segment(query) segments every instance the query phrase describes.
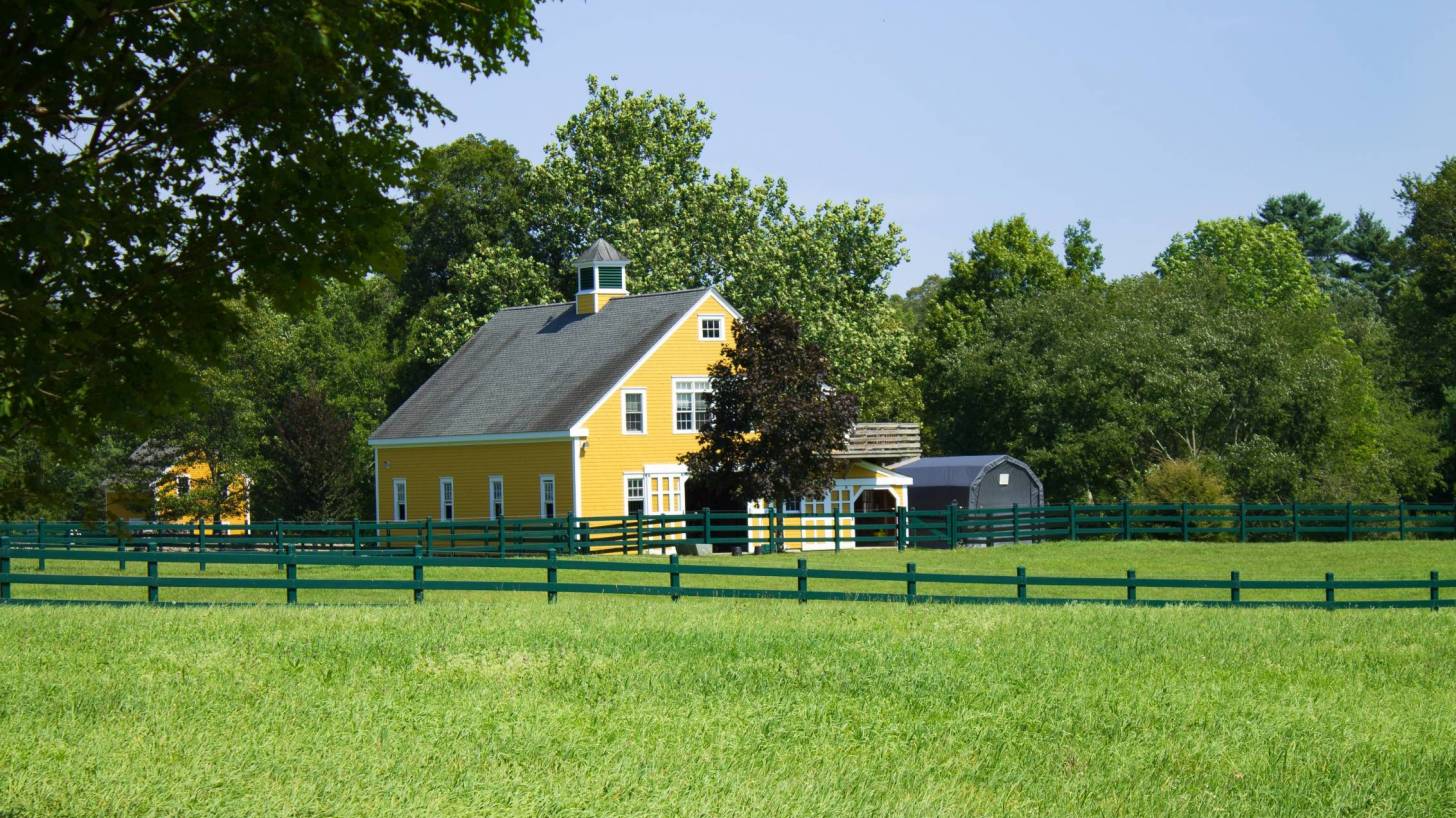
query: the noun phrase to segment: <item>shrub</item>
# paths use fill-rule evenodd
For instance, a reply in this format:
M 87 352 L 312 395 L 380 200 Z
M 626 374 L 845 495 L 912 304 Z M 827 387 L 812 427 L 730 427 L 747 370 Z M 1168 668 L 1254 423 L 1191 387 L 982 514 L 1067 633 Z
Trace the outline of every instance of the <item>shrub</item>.
M 1144 474 L 1136 493 L 1136 499 L 1141 502 L 1158 503 L 1229 503 L 1233 500 L 1223 479 L 1196 460 L 1179 460 L 1169 459 L 1155 465 Z

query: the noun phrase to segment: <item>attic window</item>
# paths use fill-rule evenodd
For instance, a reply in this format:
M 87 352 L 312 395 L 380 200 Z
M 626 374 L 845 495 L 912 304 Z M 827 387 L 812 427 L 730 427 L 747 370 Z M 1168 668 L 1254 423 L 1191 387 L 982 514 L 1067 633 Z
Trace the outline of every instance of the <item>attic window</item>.
M 182 497 L 186 497 L 189 494 L 191 486 L 191 480 L 190 475 L 182 474 L 177 476 L 176 482 L 177 494 Z
M 1009 486 L 1009 478 L 1010 476 L 1008 472 L 1003 472 L 998 475 L 998 485 L 1003 486 Z
M 723 336 L 723 316 L 719 315 L 702 315 L 699 320 L 699 336 L 701 340 L 721 340 Z

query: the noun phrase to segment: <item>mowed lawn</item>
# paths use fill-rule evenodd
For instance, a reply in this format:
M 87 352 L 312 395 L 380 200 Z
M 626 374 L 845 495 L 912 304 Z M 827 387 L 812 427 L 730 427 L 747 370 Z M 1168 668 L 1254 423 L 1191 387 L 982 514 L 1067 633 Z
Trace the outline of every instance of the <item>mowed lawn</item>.
M 432 594 L 424 606 L 70 607 L 0 607 L 0 816 L 267 815 L 297 816 L 1178 815 L 1452 815 L 1456 802 L 1456 611 L 1347 611 L 1105 607 L 927 606 L 565 595 L 553 606 L 536 594 Z M 1269 546 L 1080 543 L 909 555 L 924 568 L 1004 570 L 1023 563 L 1035 572 L 1216 576 L 1234 567 L 1254 575 L 1424 576 L 1431 568 L 1456 573 L 1450 543 Z M 808 556 L 812 564 L 890 566 L 907 558 L 894 552 Z

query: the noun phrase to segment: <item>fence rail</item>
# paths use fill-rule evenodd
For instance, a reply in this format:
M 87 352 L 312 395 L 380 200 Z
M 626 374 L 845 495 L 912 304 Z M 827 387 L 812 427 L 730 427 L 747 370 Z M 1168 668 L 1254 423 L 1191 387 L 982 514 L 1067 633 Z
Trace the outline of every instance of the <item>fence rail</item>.
M 556 550 L 563 555 L 608 552 L 640 554 L 700 545 L 748 551 L 823 550 L 854 546 L 936 547 L 970 544 L 993 545 L 1047 540 L 1148 539 L 1265 541 L 1319 539 L 1456 539 L 1456 504 L 1411 503 L 1273 504 L 1144 504 L 1123 502 L 976 509 L 955 507 L 862 512 L 791 512 L 770 508 L 755 512 L 707 510 L 685 514 L 467 520 L 292 522 L 277 521 L 234 524 L 152 522 L 100 525 L 61 521 L 0 522 L 0 535 L 42 546 L 115 548 L 124 562 L 126 552 L 142 544 L 191 549 L 201 555 L 236 550 L 297 550 L 408 553 L 419 547 L 428 556 L 447 554 L 510 556 Z
M 543 593 L 553 603 L 561 593 L 636 595 L 640 596 L 746 598 L 808 601 L 853 601 L 962 604 L 1044 604 L 1092 603 L 1155 606 L 1171 605 L 1326 608 L 1420 608 L 1434 610 L 1456 606 L 1456 598 L 1442 598 L 1441 590 L 1456 588 L 1456 582 L 1431 571 L 1428 578 L 1338 580 L 1329 572 L 1321 580 L 1243 579 L 1236 570 L 1226 579 L 1150 578 L 1129 570 L 1124 577 L 1031 576 L 1023 566 L 1010 575 L 918 571 L 913 561 L 902 571 L 811 568 L 804 557 L 793 567 L 756 564 L 682 563 L 675 553 L 664 561 L 559 558 L 554 548 L 539 557 L 427 556 L 418 547 L 408 554 L 285 551 L 280 554 L 241 550 L 211 554 L 212 562 L 238 567 L 282 565 L 282 577 L 190 574 L 161 575 L 161 566 L 196 563 L 196 554 L 164 550 L 150 541 L 134 561 L 146 565 L 145 575 L 84 573 L 87 567 L 114 558 L 98 549 L 12 544 L 8 538 L 0 538 L 0 604 L 81 601 L 14 597 L 14 586 L 98 586 L 115 589 L 145 589 L 145 603 L 162 603 L 162 589 L 215 589 L 282 590 L 285 603 L 298 604 L 300 590 L 408 591 L 414 603 L 424 602 L 426 591 Z M 410 569 L 409 578 L 339 576 L 299 577 L 298 568 L 359 567 Z M 1118 588 L 1124 593 L 1116 598 L 1033 596 L 1034 588 Z M 782 583 L 782 587 L 722 587 L 683 583 L 684 578 L 760 578 Z M 16 560 L 81 562 L 82 573 L 17 570 Z M 1139 598 L 1139 589 L 1222 591 L 1219 598 Z M 1244 592 L 1311 591 L 1314 599 L 1244 599 Z M 1337 600 L 1340 591 L 1404 591 L 1406 596 Z M 883 583 L 895 590 L 844 589 L 842 583 Z M 624 575 L 624 582 L 600 582 L 602 575 Z M 562 576 L 572 573 L 589 575 L 579 582 Z M 461 578 L 464 569 L 478 569 L 473 575 Z

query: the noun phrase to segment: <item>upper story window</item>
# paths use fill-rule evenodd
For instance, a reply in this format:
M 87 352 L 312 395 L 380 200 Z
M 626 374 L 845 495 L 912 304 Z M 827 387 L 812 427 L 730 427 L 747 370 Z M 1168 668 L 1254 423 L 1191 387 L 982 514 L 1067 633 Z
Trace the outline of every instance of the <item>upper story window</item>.
M 723 327 L 724 317 L 721 315 L 703 315 L 699 317 L 699 338 L 702 340 L 723 340 Z
M 631 389 L 622 391 L 623 433 L 628 434 L 645 434 L 646 430 L 645 395 L 645 390 L 637 389 Z
M 707 424 L 708 417 L 708 397 L 711 393 L 711 382 L 705 378 L 675 378 L 673 382 L 674 394 L 674 431 L 678 433 L 695 433 Z
M 184 497 L 189 494 L 191 486 L 191 479 L 189 475 L 181 474 L 176 477 L 176 489 L 179 496 Z

